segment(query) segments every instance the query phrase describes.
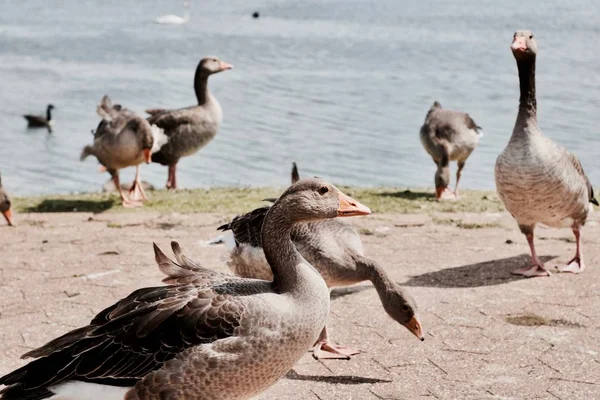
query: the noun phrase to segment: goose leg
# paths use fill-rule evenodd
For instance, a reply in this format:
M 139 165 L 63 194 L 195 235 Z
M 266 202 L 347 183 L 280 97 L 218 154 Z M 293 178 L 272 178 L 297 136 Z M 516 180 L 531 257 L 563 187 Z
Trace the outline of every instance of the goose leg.
M 175 189 L 177 188 L 176 181 L 176 164 L 173 164 L 168 166 L 168 178 L 166 186 L 167 189 Z
M 8 225 L 11 226 L 13 226 L 12 219 L 12 212 L 10 208 L 7 210 L 2 212 L 3 215 L 6 220 Z
M 584 272 L 585 266 L 581 252 L 581 246 L 580 227 L 574 227 L 573 230 L 576 240 L 576 253 L 574 258 L 565 266 L 556 268 L 560 271 L 559 272 L 579 273 Z
M 542 262 L 538 258 L 535 250 L 534 241 L 533 227 L 521 227 L 521 229 L 525 233 L 531 252 L 532 266 L 512 271 L 511 273 L 515 275 L 520 275 L 528 277 L 550 276 L 550 272 L 544 267 Z
M 313 357 L 316 359 L 350 359 L 352 355 L 360 354 L 360 350 L 353 349 L 348 347 L 331 343 L 330 344 L 327 331 L 327 327 L 325 326 L 322 331 L 313 348 Z
M 128 198 L 127 197 L 124 192 L 120 184 L 119 174 L 116 171 L 112 173 L 113 180 L 115 185 L 120 195 L 122 202 L 122 206 L 126 208 L 140 207 L 142 204 L 139 202 L 133 201 Z
M 146 201 L 147 197 L 143 188 L 140 177 L 140 169 L 139 164 L 136 168 L 136 173 L 135 178 L 129 191 L 129 195 L 132 196 L 133 201 Z
M 458 188 L 462 170 L 463 169 L 465 165 L 465 161 L 458 161 L 457 163 L 458 167 L 456 175 L 456 183 L 454 191 L 454 195 L 457 199 L 459 196 Z

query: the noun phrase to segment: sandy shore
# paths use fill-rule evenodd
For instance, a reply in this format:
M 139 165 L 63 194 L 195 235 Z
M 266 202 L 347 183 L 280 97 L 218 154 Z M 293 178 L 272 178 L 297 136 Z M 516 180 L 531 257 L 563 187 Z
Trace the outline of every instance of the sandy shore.
M 427 339 L 422 343 L 386 316 L 370 283 L 335 292 L 330 320 L 334 340 L 365 350 L 350 361 L 315 361 L 308 353 L 288 375 L 259 399 L 452 399 L 497 399 L 501 398 L 578 399 L 600 398 L 600 213 L 593 214 L 584 232 L 585 273 L 579 276 L 554 274 L 551 278 L 522 279 L 509 275 L 510 270 L 528 264 L 528 246 L 507 213 L 434 213 L 420 214 L 379 214 L 351 220 L 362 236 L 367 254 L 382 263 L 398 282 L 403 282 L 417 299 Z M 24 363 L 18 356 L 73 328 L 87 323 L 94 314 L 141 286 L 158 284 L 161 277 L 153 260 L 152 241 L 170 255 L 169 241 L 177 239 L 192 258 L 219 271 L 226 271 L 224 246 L 208 246 L 205 242 L 217 235 L 215 228 L 232 214 L 183 214 L 150 212 L 130 213 L 35 213 L 18 215 L 16 228 L 0 227 L 0 375 Z M 538 251 L 551 266 L 571 259 L 575 247 L 570 230 L 538 229 Z

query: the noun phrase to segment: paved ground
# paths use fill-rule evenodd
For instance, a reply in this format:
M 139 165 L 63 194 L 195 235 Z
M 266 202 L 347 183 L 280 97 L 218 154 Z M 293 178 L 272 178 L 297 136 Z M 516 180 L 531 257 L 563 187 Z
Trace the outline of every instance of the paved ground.
M 584 247 L 588 269 L 582 276 L 562 275 L 528 280 L 511 277 L 509 270 L 528 264 L 526 243 L 506 214 L 377 215 L 352 220 L 362 234 L 367 254 L 381 262 L 398 282 L 404 282 L 419 302 L 421 319 L 426 331 L 426 342 L 420 342 L 386 316 L 370 283 L 337 293 L 332 303 L 331 326 L 334 339 L 341 343 L 362 348 L 365 352 L 348 361 L 315 361 L 307 354 L 288 375 L 259 399 L 453 399 L 587 399 L 600 398 L 600 214 L 595 214 L 584 232 Z M 226 215 L 92 214 L 72 213 L 17 215 L 17 228 L 0 227 L 0 374 L 21 365 L 20 354 L 88 321 L 96 313 L 141 285 L 156 285 L 160 276 L 153 261 L 152 242 L 156 242 L 168 253 L 170 240 L 178 240 L 189 255 L 206 265 L 224 271 L 225 248 L 203 244 L 216 234 L 214 228 L 227 219 Z M 550 265 L 568 261 L 575 250 L 569 230 L 538 230 L 538 251 Z

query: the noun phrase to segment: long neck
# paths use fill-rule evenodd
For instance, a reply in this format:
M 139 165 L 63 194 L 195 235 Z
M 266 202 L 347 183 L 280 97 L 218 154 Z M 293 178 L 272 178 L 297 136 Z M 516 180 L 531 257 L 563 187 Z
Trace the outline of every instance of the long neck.
M 537 121 L 537 108 L 535 84 L 535 58 L 533 59 L 522 59 L 517 61 L 520 85 L 520 91 L 519 110 L 517 119 L 522 121 L 527 120 Z
M 48 106 L 46 116 L 47 121 L 50 121 L 51 119 L 51 110 Z
M 385 308 L 388 297 L 389 299 L 388 293 L 395 290 L 395 286 L 394 283 L 384 269 L 375 261 L 362 256 L 359 256 L 355 261 L 359 274 L 367 280 L 370 280 L 373 284 Z
M 274 276 L 273 285 L 275 292 L 281 293 L 290 291 L 298 287 L 301 283 L 303 276 L 300 266 L 303 260 L 293 243 L 290 236 L 294 221 L 289 218 L 282 207 L 280 202 L 276 202 L 270 209 L 265 218 L 262 229 L 262 242 L 265 255 L 267 261 L 271 267 Z
M 194 87 L 198 103 L 198 105 L 204 105 L 208 101 L 209 95 L 208 85 L 207 83 L 208 79 L 208 75 L 200 68 L 198 68 L 194 79 Z

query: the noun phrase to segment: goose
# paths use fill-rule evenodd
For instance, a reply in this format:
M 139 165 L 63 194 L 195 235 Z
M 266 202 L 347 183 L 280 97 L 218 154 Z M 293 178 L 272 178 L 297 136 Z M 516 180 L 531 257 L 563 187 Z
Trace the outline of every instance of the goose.
M 535 68 L 538 46 L 532 32 L 525 30 L 514 32 L 511 49 L 517 63 L 520 86 L 519 108 L 512 135 L 506 147 L 497 159 L 495 167 L 495 178 L 497 191 L 506 208 L 515 219 L 521 231 L 526 237 L 531 253 L 532 266 L 511 272 L 526 277 L 549 276 L 550 272 L 544 266 L 537 256 L 534 244 L 534 231 L 537 224 L 543 224 L 550 227 L 570 227 L 576 239 L 576 252 L 574 258 L 564 266 L 557 269 L 561 272 L 581 273 L 585 268 L 581 247 L 581 230 L 592 207 L 590 203 L 599 205 L 595 199 L 592 186 L 576 156 L 543 135 L 539 128 L 537 120 L 537 103 L 535 89 Z
M 182 17 L 175 15 L 171 14 L 162 16 L 155 18 L 155 22 L 159 24 L 168 24 L 177 25 L 186 24 L 189 20 L 189 10 L 188 12 L 189 4 L 188 0 L 183 2 L 184 10 L 184 16 Z
M 321 179 L 306 179 L 293 185 L 274 203 L 266 217 L 263 232 L 264 251 L 274 274 L 273 281 L 242 278 L 212 271 L 202 267 L 182 254 L 176 242 L 172 246 L 178 262 L 170 261 L 155 244 L 155 257 L 160 269 L 167 275 L 167 285 L 139 289 L 99 313 L 87 325 L 69 332 L 22 356 L 34 360 L 0 378 L 0 400 L 30 399 L 113 400 L 169 399 L 232 400 L 249 399 L 265 390 L 290 370 L 314 342 L 325 324 L 329 311 L 329 291 L 320 275 L 297 251 L 289 237 L 293 226 L 304 221 L 369 214 L 369 209 Z
M 435 176 L 436 200 L 458 198 L 458 184 L 467 159 L 477 146 L 480 139 L 483 135 L 483 131 L 468 114 L 462 112 L 444 109 L 439 102 L 435 101 L 429 110 L 420 131 L 420 138 L 423 146 L 438 167 Z M 457 161 L 456 185 L 453 192 L 448 189 L 450 181 L 449 161 Z
M 147 200 L 139 174 L 139 166 L 143 161 L 150 162 L 152 153 L 158 151 L 168 140 L 161 129 L 153 125 L 151 126 L 146 120 L 120 105 L 113 105 L 109 97 L 105 95 L 97 109 L 97 113 L 102 119 L 94 133 L 94 143 L 84 147 L 80 158 L 82 162 L 90 155 L 94 155 L 103 166 L 110 174 L 119 193 L 124 207 L 136 207 L 141 205 L 140 200 Z M 136 166 L 136 175 L 130 190 L 131 200 L 126 196 L 120 184 L 118 170 L 130 166 Z
M 54 108 L 53 104 L 48 104 L 46 111 L 46 117 L 42 116 L 31 115 L 27 114 L 22 116 L 28 121 L 28 128 L 47 128 L 48 132 L 52 133 L 52 129 L 53 121 L 52 117 L 51 112 Z
M 168 167 L 167 189 L 177 189 L 176 174 L 176 167 L 180 158 L 194 154 L 212 140 L 216 134 L 222 120 L 222 109 L 218 101 L 210 92 L 208 88 L 208 79 L 210 75 L 233 68 L 233 66 L 214 57 L 205 57 L 199 63 L 196 70 L 194 81 L 194 87 L 197 99 L 198 105 L 175 110 L 168 110 L 156 108 L 145 110 L 151 116 L 147 119 L 152 124 L 164 129 L 164 133 L 170 138 L 168 143 L 157 152 L 152 155 L 152 161 Z
M 4 217 L 9 226 L 13 226 L 12 216 L 11 203 L 10 199 L 4 190 L 2 185 L 1 176 L 0 179 L 0 212 Z
M 350 226 L 334 219 L 303 223 L 295 226 L 291 234 L 294 244 L 302 256 L 312 264 L 323 277 L 329 288 L 352 285 L 364 281 L 372 282 L 388 315 L 401 324 L 421 340 L 425 340 L 417 314 L 417 307 L 413 298 L 400 286 L 390 278 L 384 268 L 375 261 L 364 256 L 362 244 L 359 236 Z M 273 274 L 265 257 L 260 233 L 270 207 L 261 207 L 243 215 L 235 217 L 230 223 L 220 226 L 218 230 L 232 232 L 233 238 L 223 239 L 230 252 L 227 264 L 234 274 L 241 277 L 273 280 Z M 348 359 L 361 351 L 346 346 L 334 344 L 329 337 L 325 326 L 313 349 L 313 357 L 317 359 Z M 297 167 L 294 162 L 292 173 L 292 181 L 299 179 Z

